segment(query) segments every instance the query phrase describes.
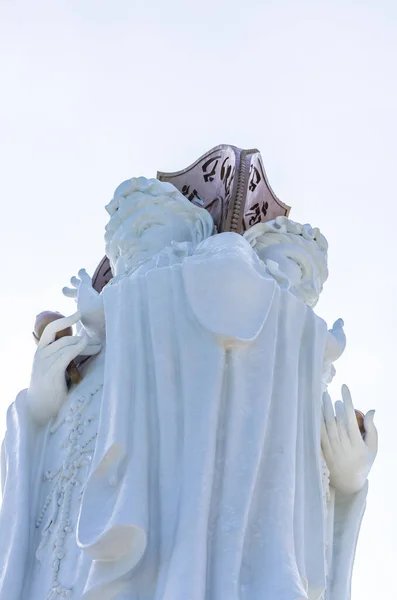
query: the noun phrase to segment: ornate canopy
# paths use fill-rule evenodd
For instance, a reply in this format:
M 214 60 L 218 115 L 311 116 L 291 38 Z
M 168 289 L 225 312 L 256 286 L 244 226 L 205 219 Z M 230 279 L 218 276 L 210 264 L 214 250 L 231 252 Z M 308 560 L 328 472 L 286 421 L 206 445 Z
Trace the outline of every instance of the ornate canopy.
M 219 145 L 206 153 L 187 168 L 173 173 L 157 172 L 157 178 L 161 181 L 170 182 L 193 203 L 208 210 L 213 218 L 218 232 L 231 231 L 241 234 L 257 223 L 272 220 L 281 215 L 288 216 L 290 208 L 277 198 L 269 184 L 259 150 L 253 149 L 245 150 L 229 145 Z M 108 258 L 104 257 L 94 273 L 93 286 L 99 292 L 112 277 Z

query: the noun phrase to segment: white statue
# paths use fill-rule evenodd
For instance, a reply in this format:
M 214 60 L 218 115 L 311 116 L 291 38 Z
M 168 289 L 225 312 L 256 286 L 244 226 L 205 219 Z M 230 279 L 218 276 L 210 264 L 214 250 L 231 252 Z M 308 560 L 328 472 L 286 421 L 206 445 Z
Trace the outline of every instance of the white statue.
M 283 218 L 251 228 L 244 237 L 233 233 L 213 234 L 213 222 L 207 211 L 193 205 L 170 184 L 139 178 L 122 183 L 107 209 L 110 215 L 105 238 L 114 277 L 99 295 L 84 270 L 64 292 L 77 300 L 78 313 L 47 325 L 35 355 L 30 385 L 9 408 L 2 463 L 3 501 L 0 519 L 0 600 L 53 600 L 64 597 L 88 600 L 311 600 L 349 600 L 352 563 L 366 495 L 366 478 L 376 454 L 376 432 L 371 411 L 365 417 L 365 437 L 361 436 L 348 390 L 335 410 L 326 394 L 322 417 L 322 397 L 333 372 L 332 363 L 343 351 L 345 342 L 341 320 L 331 329 L 312 311 L 327 275 L 326 242 L 321 233 Z M 64 371 L 73 358 L 79 363 L 84 380 L 68 389 Z M 54 341 L 56 332 L 79 321 L 79 334 Z

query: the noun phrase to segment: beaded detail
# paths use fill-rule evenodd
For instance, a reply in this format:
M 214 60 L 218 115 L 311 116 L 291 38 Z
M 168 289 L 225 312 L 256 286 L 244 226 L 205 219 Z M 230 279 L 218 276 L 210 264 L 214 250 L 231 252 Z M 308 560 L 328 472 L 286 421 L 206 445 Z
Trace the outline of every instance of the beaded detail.
M 330 472 L 327 466 L 326 462 L 322 456 L 321 464 L 322 474 L 322 481 L 323 501 L 324 505 L 326 508 L 330 500 Z
M 82 498 L 84 482 L 79 479 L 79 473 L 82 468 L 89 466 L 92 460 L 97 436 L 97 431 L 87 440 L 83 444 L 80 441 L 87 428 L 96 417 L 87 414 L 92 398 L 103 388 L 101 384 L 72 403 L 66 413 L 57 419 L 50 429 L 50 435 L 56 434 L 63 426 L 68 433 L 61 447 L 66 448 L 65 458 L 62 465 L 54 471 L 46 471 L 43 477 L 45 481 L 53 484 L 36 519 L 36 529 L 41 526 L 46 515 L 51 511 L 47 523 L 42 532 L 42 539 L 35 555 L 39 557 L 40 551 L 49 543 L 51 535 L 52 551 L 51 555 L 52 565 L 52 575 L 51 588 L 47 596 L 47 600 L 54 600 L 60 597 L 71 597 L 74 589 L 60 585 L 59 577 L 65 555 L 65 544 L 67 536 L 74 532 L 74 528 L 70 518 L 73 498 L 79 491 L 78 500 Z

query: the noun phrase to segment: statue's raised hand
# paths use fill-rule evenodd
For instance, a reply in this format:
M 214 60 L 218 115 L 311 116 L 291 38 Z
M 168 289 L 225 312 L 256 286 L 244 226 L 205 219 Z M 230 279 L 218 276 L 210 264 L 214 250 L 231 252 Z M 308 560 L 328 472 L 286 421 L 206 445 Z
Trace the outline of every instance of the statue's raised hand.
M 326 392 L 323 397 L 323 416 L 321 442 L 325 460 L 330 473 L 330 484 L 341 492 L 347 494 L 352 494 L 360 490 L 363 486 L 377 454 L 378 440 L 377 431 L 373 421 L 375 411 L 369 411 L 365 416 L 364 420 L 365 434 L 361 435 L 352 401 L 350 392 L 347 386 L 342 386 L 342 400 L 335 403 L 335 414 L 330 396 Z
M 101 344 L 91 341 L 86 334 L 82 336 L 66 336 L 56 340 L 56 333 L 70 327 L 78 322 L 81 316 L 78 311 L 74 315 L 58 319 L 48 324 L 40 338 L 34 358 L 30 383 L 27 393 L 27 401 L 33 416 L 38 423 L 43 424 L 50 418 L 58 413 L 60 407 L 65 400 L 68 392 L 65 373 L 70 362 L 80 355 L 87 356 L 97 354 L 101 349 Z
M 105 338 L 105 319 L 102 296 L 93 288 L 91 278 L 87 273 L 85 269 L 81 269 L 78 273 L 78 277 L 72 277 L 70 281 L 74 288 L 64 287 L 62 291 L 65 296 L 75 299 L 78 310 L 81 315 L 81 322 L 91 337 L 101 340 Z

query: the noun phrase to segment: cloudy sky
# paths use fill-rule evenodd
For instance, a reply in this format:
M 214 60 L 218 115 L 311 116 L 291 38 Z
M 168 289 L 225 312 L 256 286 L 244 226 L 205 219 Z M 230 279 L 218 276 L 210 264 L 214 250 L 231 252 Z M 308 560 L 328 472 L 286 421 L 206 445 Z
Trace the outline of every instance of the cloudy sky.
M 390 599 L 395 592 L 395 570 L 397 563 L 397 453 L 394 446 L 397 416 L 395 384 L 396 360 L 396 203 L 397 125 L 396 112 L 397 4 L 394 0 L 270 1 L 203 0 L 199 2 L 112 0 L 0 0 L 0 176 L 2 282 L 1 307 L 3 322 L 0 349 L 1 361 L 0 432 L 4 432 L 4 413 L 18 390 L 28 385 L 34 346 L 31 335 L 35 314 L 45 309 L 74 312 L 74 304 L 61 295 L 61 289 L 81 266 L 92 272 L 103 255 L 104 207 L 118 183 L 134 175 L 155 176 L 157 170 L 171 171 L 183 168 L 219 142 L 261 149 L 271 185 L 280 199 L 292 206 L 291 218 L 319 226 L 329 240 L 330 277 L 317 311 L 331 324 L 337 317 L 344 317 L 349 347 L 339 363 L 334 399 L 342 382 L 350 385 L 356 406 L 364 411 L 375 407 L 380 439 L 379 457 L 371 475 L 369 500 L 358 549 L 353 586 L 353 600 Z

